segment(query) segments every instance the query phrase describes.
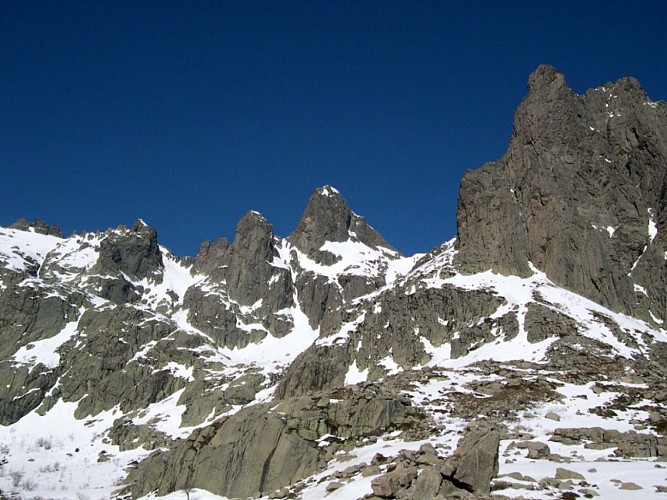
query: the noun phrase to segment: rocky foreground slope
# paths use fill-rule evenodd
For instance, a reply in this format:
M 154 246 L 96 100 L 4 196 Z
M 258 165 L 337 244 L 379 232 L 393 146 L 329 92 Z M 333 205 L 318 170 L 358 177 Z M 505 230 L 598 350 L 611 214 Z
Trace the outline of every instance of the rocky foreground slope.
M 239 221 L 234 241 L 204 242 L 195 258 L 177 258 L 158 243 L 157 232 L 139 220 L 132 226 L 64 237 L 54 226 L 22 220 L 0 231 L 0 490 L 3 497 L 36 498 L 154 497 L 387 498 L 513 497 L 548 498 L 662 496 L 667 489 L 667 417 L 666 244 L 667 105 L 652 102 L 634 79 L 623 79 L 577 96 L 554 69 L 543 65 L 530 76 L 528 94 L 517 110 L 512 138 L 506 156 L 464 176 L 459 200 L 457 237 L 424 255 L 401 256 L 329 186 L 315 190 L 294 233 L 282 239 L 262 215 L 251 211 Z

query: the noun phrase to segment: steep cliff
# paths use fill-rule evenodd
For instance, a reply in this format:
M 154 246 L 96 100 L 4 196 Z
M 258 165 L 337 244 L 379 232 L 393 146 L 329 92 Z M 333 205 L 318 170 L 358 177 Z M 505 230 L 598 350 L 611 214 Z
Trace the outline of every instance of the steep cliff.
M 500 160 L 466 173 L 461 183 L 457 214 L 459 251 L 455 261 L 464 272 L 472 273 L 492 269 L 504 274 L 531 275 L 530 264 L 543 271 L 556 283 L 612 308 L 658 324 L 666 317 L 665 259 L 667 148 L 667 105 L 663 102 L 652 102 L 635 78 L 625 78 L 578 95 L 568 87 L 564 77 L 551 66 L 541 66 L 529 77 L 528 94 L 516 111 L 512 136 L 506 153 Z

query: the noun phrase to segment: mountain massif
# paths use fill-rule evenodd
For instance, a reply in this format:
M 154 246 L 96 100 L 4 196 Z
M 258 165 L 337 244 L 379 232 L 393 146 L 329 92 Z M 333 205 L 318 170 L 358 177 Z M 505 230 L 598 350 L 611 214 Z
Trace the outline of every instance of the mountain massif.
M 57 227 L 21 219 L 0 232 L 0 498 L 364 498 L 636 498 L 667 493 L 667 329 L 667 104 L 651 101 L 636 79 L 625 78 L 577 95 L 553 67 L 541 65 L 529 78 L 528 93 L 516 111 L 512 136 L 505 156 L 463 176 L 459 195 L 456 237 L 425 254 L 402 256 L 330 186 L 315 189 L 295 230 L 283 239 L 261 213 L 248 212 L 238 223 L 233 241 L 203 242 L 196 257 L 179 258 L 159 244 L 157 231 L 139 220 L 132 226 L 63 237 Z

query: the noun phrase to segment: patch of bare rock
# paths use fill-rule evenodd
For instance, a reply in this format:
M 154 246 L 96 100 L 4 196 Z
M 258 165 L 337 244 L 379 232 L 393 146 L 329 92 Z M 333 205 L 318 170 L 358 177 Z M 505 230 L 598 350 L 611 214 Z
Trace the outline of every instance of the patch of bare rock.
M 498 463 L 500 432 L 496 426 L 487 422 L 472 422 L 468 426 L 453 455 L 448 458 L 440 457 L 433 446 L 425 444 L 417 452 L 405 450 L 399 455 L 398 459 L 389 466 L 386 473 L 374 479 L 372 483 L 373 495 L 365 498 L 382 499 L 401 499 L 420 498 L 424 499 L 481 497 L 489 494 L 491 480 L 498 474 Z

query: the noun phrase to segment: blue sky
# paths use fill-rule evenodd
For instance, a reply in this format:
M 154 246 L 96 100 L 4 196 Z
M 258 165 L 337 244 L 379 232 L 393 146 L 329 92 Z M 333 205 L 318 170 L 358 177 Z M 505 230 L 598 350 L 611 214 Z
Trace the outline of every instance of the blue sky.
M 0 167 L 2 174 L 0 224 L 5 225 L 20 217 L 59 224 L 64 231 L 106 229 L 142 218 L 159 231 L 160 241 L 179 255 L 194 255 L 202 239 L 233 238 L 236 221 L 249 209 L 262 211 L 281 237 L 292 232 L 313 189 L 326 183 L 338 187 L 354 211 L 364 216 L 391 243 L 406 254 L 426 251 L 456 234 L 455 207 L 462 174 L 502 155 L 510 137 L 513 113 L 525 93 L 528 75 L 541 63 L 554 64 L 577 92 L 629 75 L 637 77 L 653 100 L 667 99 L 667 2 L 506 2 L 388 1 L 216 2 L 4 2 L 0 11 Z

